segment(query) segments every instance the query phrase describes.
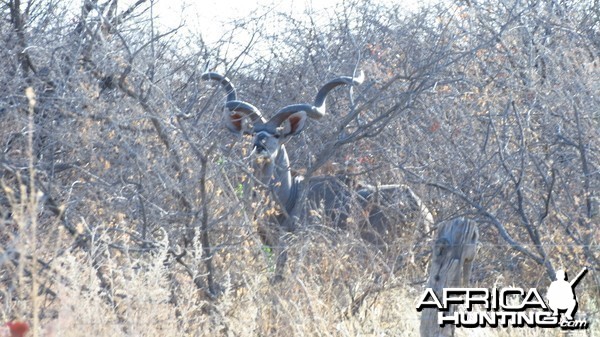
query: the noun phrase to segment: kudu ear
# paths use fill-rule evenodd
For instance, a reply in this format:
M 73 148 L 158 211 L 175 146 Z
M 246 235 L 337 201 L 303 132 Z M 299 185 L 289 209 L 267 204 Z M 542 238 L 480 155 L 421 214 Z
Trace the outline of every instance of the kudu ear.
M 286 137 L 298 134 L 304 129 L 306 120 L 307 119 L 307 115 L 305 111 L 298 111 L 290 115 L 281 125 L 282 129 L 281 136 Z
M 239 112 L 229 110 L 225 108 L 223 111 L 223 117 L 225 126 L 232 132 L 237 135 L 240 135 L 244 133 L 250 133 L 246 124 L 245 126 L 244 119 L 248 116 L 244 114 Z

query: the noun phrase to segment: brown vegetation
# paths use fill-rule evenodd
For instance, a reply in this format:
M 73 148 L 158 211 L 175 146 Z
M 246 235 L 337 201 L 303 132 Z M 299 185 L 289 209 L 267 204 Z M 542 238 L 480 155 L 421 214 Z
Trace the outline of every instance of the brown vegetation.
M 76 12 L 60 1 L 1 1 L 0 5 L 0 322 L 29 321 L 32 335 L 254 336 L 307 335 L 344 336 L 370 335 L 417 336 L 419 317 L 412 303 L 425 286 L 432 233 L 409 227 L 395 245 L 396 258 L 392 262 L 352 232 L 331 229 L 327 224 L 301 226 L 287 238 L 288 262 L 285 282 L 270 286 L 275 257 L 261 243 L 255 228 L 263 209 L 244 202 L 243 185 L 248 178 L 248 138 L 234 138 L 221 126 L 222 91 L 199 79 L 206 69 L 228 74 L 242 95 L 268 115 L 284 105 L 311 100 L 317 87 L 331 78 L 364 69 L 368 80 L 352 92 L 338 90 L 328 101 L 328 114 L 349 117 L 311 121 L 305 131 L 287 144 L 293 167 L 315 175 L 322 171 L 344 172 L 354 184 L 404 183 L 415 190 L 439 222 L 459 216 L 478 222 L 481 246 L 472 271 L 472 285 L 483 287 L 515 285 L 545 289 L 558 268 L 575 272 L 585 265 L 591 270 L 578 287 L 580 314 L 592 322 L 589 334 L 598 333 L 600 287 L 599 210 L 600 173 L 600 3 L 594 2 L 457 1 L 426 6 L 413 13 L 367 1 L 349 1 L 337 6 L 328 23 L 275 14 L 245 16 L 219 44 L 209 45 L 180 28 L 167 31 L 154 23 L 150 1 L 139 0 L 123 11 L 115 1 L 82 1 Z M 484 333 L 500 336 L 560 336 L 560 330 L 508 329 Z M 232 56 L 229 47 L 239 35 L 255 37 L 239 55 Z M 260 28 L 266 18 L 287 23 L 276 33 Z

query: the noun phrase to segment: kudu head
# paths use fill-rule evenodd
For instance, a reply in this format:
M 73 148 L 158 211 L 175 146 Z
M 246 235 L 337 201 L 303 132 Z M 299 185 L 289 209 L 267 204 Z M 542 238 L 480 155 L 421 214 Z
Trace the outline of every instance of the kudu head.
M 229 130 L 238 135 L 245 133 L 254 135 L 252 154 L 260 161 L 275 162 L 276 157 L 280 154 L 283 143 L 292 136 L 298 134 L 304 129 L 307 118 L 319 119 L 323 117 L 326 111 L 325 102 L 330 91 L 341 85 L 360 85 L 364 79 L 364 75 L 362 71 L 359 77 L 352 77 L 344 76 L 333 79 L 327 83 L 318 91 L 313 104 L 295 104 L 286 106 L 279 110 L 268 120 L 264 118 L 259 110 L 249 103 L 237 100 L 237 95 L 235 89 L 228 78 L 216 73 L 209 72 L 202 75 L 202 80 L 218 80 L 227 93 L 227 100 L 225 104 L 224 114 L 225 124 Z M 251 127 L 245 127 L 244 118 L 249 118 Z

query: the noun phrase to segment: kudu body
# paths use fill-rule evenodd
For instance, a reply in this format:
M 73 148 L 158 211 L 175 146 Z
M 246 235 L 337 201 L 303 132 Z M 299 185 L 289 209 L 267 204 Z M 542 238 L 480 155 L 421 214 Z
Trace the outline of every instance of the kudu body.
M 252 170 L 256 184 L 266 189 L 265 193 L 272 197 L 278 210 L 275 215 L 267 216 L 259 222 L 259 233 L 264 244 L 271 247 L 277 256 L 276 277 L 280 277 L 286 258 L 282 237 L 285 231 L 292 232 L 299 223 L 306 222 L 312 210 L 322 209 L 327 222 L 338 228 L 346 228 L 354 226 L 366 241 L 384 246 L 400 235 L 405 224 L 412 223 L 422 227 L 426 232 L 433 222 L 431 214 L 411 189 L 404 185 L 362 186 L 354 189 L 335 176 L 318 176 L 307 179 L 292 176 L 287 152 L 284 144 L 289 137 L 299 134 L 304 128 L 308 118 L 319 119 L 325 115 L 325 100 L 331 90 L 341 85 L 357 85 L 362 83 L 362 73 L 359 78 L 339 77 L 325 84 L 317 93 L 314 104 L 294 104 L 283 107 L 267 121 L 258 109 L 249 103 L 237 100 L 237 94 L 229 79 L 216 73 L 204 73 L 202 79 L 219 81 L 228 94 L 224 112 L 224 121 L 227 128 L 237 135 L 246 134 L 253 135 Z M 249 118 L 251 128 L 245 127 L 244 118 Z M 358 214 L 362 219 L 354 218 Z

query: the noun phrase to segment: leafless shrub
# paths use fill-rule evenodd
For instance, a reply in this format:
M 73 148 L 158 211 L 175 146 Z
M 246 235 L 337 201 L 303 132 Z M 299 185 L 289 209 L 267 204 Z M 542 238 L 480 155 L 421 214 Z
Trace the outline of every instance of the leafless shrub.
M 277 17 L 288 23 L 280 33 L 262 31 L 264 16 L 250 16 L 234 30 L 248 30 L 255 37 L 234 56 L 226 44 L 236 42 L 234 33 L 224 32 L 222 44 L 208 46 L 177 29 L 165 31 L 152 20 L 152 2 L 139 1 L 124 10 L 114 1 L 83 1 L 76 12 L 59 1 L 8 1 L 0 3 L 0 150 L 0 219 L 0 292 L 2 321 L 17 318 L 30 320 L 38 334 L 67 335 L 85 325 L 91 335 L 202 335 L 275 335 L 284 329 L 292 334 L 356 335 L 361 334 L 414 335 L 419 324 L 408 304 L 424 282 L 428 237 L 418 228 L 407 228 L 408 235 L 397 243 L 400 271 L 348 232 L 327 229 L 299 231 L 289 239 L 290 281 L 277 287 L 266 287 L 274 259 L 260 243 L 253 220 L 259 209 L 245 206 L 240 187 L 248 177 L 247 139 L 233 139 L 220 125 L 222 94 L 199 79 L 206 65 L 235 76 L 239 91 L 268 113 L 293 102 L 310 101 L 319 85 L 331 77 L 361 69 L 367 73 L 367 81 L 352 97 L 329 101 L 330 114 L 287 145 L 293 150 L 292 165 L 304 173 L 344 173 L 350 184 L 403 182 L 415 189 L 439 221 L 461 215 L 480 222 L 482 247 L 473 272 L 474 282 L 483 286 L 520 281 L 523 286 L 545 286 L 557 267 L 588 266 L 592 271 L 582 284 L 589 296 L 579 307 L 591 312 L 597 304 L 599 163 L 598 4 L 573 2 L 470 1 L 429 6 L 412 13 L 364 1 L 343 2 L 327 22 L 283 15 Z M 24 95 L 27 88 L 35 93 L 35 105 Z M 275 46 L 265 52 L 259 44 Z

